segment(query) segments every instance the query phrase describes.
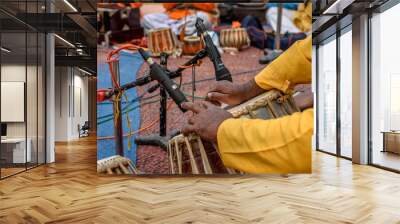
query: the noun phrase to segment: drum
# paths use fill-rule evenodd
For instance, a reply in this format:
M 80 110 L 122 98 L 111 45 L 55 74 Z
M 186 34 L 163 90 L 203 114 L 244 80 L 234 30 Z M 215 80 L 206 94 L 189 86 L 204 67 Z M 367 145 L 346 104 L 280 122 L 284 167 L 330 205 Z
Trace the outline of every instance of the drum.
M 118 155 L 114 156 L 113 156 L 99 160 L 97 162 L 97 172 L 103 174 L 139 174 L 139 172 L 132 164 L 131 160 L 127 158 Z
M 170 169 L 170 174 L 211 174 L 222 173 L 237 174 L 241 171 L 236 171 L 230 168 L 224 167 L 223 163 L 219 156 L 217 147 L 210 143 L 204 141 L 195 135 L 185 136 L 181 134 L 170 139 L 168 143 L 168 153 Z M 296 105 L 291 95 L 284 95 L 279 91 L 275 90 L 271 90 L 237 106 L 230 108 L 225 108 L 231 113 L 234 118 L 246 118 L 271 119 L 291 114 L 300 111 Z
M 200 37 L 196 36 L 185 36 L 183 42 L 183 47 L 182 51 L 184 55 L 194 55 L 199 51 L 204 48 L 204 44 Z
M 233 28 L 231 29 L 227 29 L 221 30 L 220 35 L 220 42 L 222 47 L 225 48 L 235 48 L 238 50 L 245 48 L 250 46 L 250 39 L 245 28 Z
M 160 56 L 160 52 L 164 52 L 168 54 L 172 54 L 176 51 L 177 45 L 176 37 L 174 35 L 171 29 L 169 28 L 162 28 L 158 29 L 150 30 L 148 34 L 148 47 L 151 51 L 152 52 L 152 56 Z

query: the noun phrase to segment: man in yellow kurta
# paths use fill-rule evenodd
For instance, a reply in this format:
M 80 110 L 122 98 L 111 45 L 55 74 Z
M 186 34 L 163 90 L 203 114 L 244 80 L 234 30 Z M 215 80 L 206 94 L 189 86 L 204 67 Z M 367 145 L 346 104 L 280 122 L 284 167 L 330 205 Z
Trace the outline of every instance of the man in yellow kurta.
M 235 119 L 227 112 L 208 102 L 186 103 L 181 105 L 194 113 L 182 130 L 183 134 L 194 133 L 207 140 L 216 142 L 223 162 L 225 166 L 250 173 L 306 173 L 311 172 L 311 139 L 313 131 L 313 108 L 287 116 L 271 120 L 251 119 Z M 311 35 L 305 39 L 297 42 L 264 69 L 252 80 L 244 84 L 236 84 L 228 82 L 218 82 L 208 95 L 209 101 L 217 101 L 233 105 L 246 101 L 263 92 L 274 88 L 286 92 L 297 84 L 311 83 Z

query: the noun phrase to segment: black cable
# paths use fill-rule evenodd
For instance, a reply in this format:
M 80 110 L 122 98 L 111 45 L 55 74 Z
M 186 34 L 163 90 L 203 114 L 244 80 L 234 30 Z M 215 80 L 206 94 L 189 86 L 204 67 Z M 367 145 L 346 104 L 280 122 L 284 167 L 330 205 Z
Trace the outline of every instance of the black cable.
M 132 111 L 141 107 L 142 106 L 150 104 L 159 102 L 159 99 L 155 100 L 142 103 L 139 104 L 132 108 L 127 111 L 126 111 L 123 113 L 120 114 L 128 113 Z M 110 118 L 100 121 L 97 122 L 98 125 L 102 124 L 114 119 L 112 116 L 111 118 Z
M 264 68 L 263 66 L 263 68 L 259 68 L 251 70 L 240 72 L 238 72 L 231 75 L 233 76 L 237 76 L 253 72 L 258 71 Z M 211 78 L 207 78 L 201 79 L 196 81 L 196 83 L 199 83 L 207 81 L 215 80 L 215 77 L 209 77 Z M 187 82 L 181 84 L 183 85 L 191 85 L 191 81 Z M 207 74 L 206 76 L 208 76 Z
M 183 79 L 183 75 L 178 76 L 180 77 L 179 84 L 179 90 L 181 87 Z

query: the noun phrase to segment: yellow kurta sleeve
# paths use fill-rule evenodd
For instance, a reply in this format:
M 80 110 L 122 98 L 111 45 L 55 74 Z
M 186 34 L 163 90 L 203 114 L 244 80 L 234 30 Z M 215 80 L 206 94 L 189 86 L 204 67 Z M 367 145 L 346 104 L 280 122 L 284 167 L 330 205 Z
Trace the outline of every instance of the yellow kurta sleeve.
M 300 173 L 311 172 L 311 139 L 313 131 L 313 108 L 308 110 L 276 119 L 269 120 L 251 119 L 228 119 L 221 123 L 218 129 L 217 137 L 218 147 L 221 157 L 225 166 L 251 173 Z M 292 86 L 296 84 L 311 83 L 311 38 L 310 36 L 305 39 L 297 42 L 269 65 L 255 77 L 256 84 L 265 90 L 275 88 L 285 92 Z
M 296 26 L 298 28 L 303 32 L 308 32 L 311 30 L 312 26 L 312 3 L 311 1 L 306 4 L 302 3 L 298 5 L 298 8 L 296 12 L 294 13 L 293 22 Z
M 285 92 L 292 86 L 299 84 L 305 84 L 311 82 L 311 59 L 312 49 L 311 42 L 312 40 L 310 35 L 306 39 L 297 41 L 288 49 L 281 55 L 260 72 L 255 78 L 257 85 L 264 89 L 268 90 L 274 88 L 278 89 Z
M 218 139 L 218 146 L 221 158 L 225 166 L 250 173 L 306 173 L 311 172 L 311 139 L 313 131 L 313 109 L 309 109 L 303 112 L 299 112 L 292 115 L 270 120 L 250 119 L 229 119 L 223 122 L 218 129 L 217 137 Z

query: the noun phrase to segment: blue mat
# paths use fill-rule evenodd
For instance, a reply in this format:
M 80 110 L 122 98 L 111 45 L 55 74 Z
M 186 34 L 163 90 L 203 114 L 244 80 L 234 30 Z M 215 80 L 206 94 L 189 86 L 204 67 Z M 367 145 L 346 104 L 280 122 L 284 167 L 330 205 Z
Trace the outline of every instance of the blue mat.
M 121 85 L 134 81 L 138 72 L 144 61 L 141 56 L 137 53 L 120 52 L 120 81 Z M 114 136 L 114 124 L 113 105 L 111 101 L 106 101 L 97 104 L 97 137 Z M 128 98 L 128 103 L 123 96 L 121 106 L 124 112 L 128 111 L 129 118 L 131 122 L 132 131 L 140 129 L 140 111 L 139 102 L 134 100 L 138 97 L 135 88 L 125 91 Z M 116 153 L 114 139 L 97 140 L 97 156 L 98 160 L 115 155 Z M 98 89 L 102 89 L 111 88 L 111 77 L 109 73 L 109 68 L 107 63 L 98 64 L 97 72 L 97 85 Z M 128 148 L 128 137 L 124 137 L 124 156 L 132 160 L 133 163 L 136 164 L 136 151 L 137 147 L 134 142 L 135 135 L 130 137 L 131 143 L 131 148 Z M 124 134 L 130 133 L 127 124 L 126 113 L 122 113 L 122 125 Z

